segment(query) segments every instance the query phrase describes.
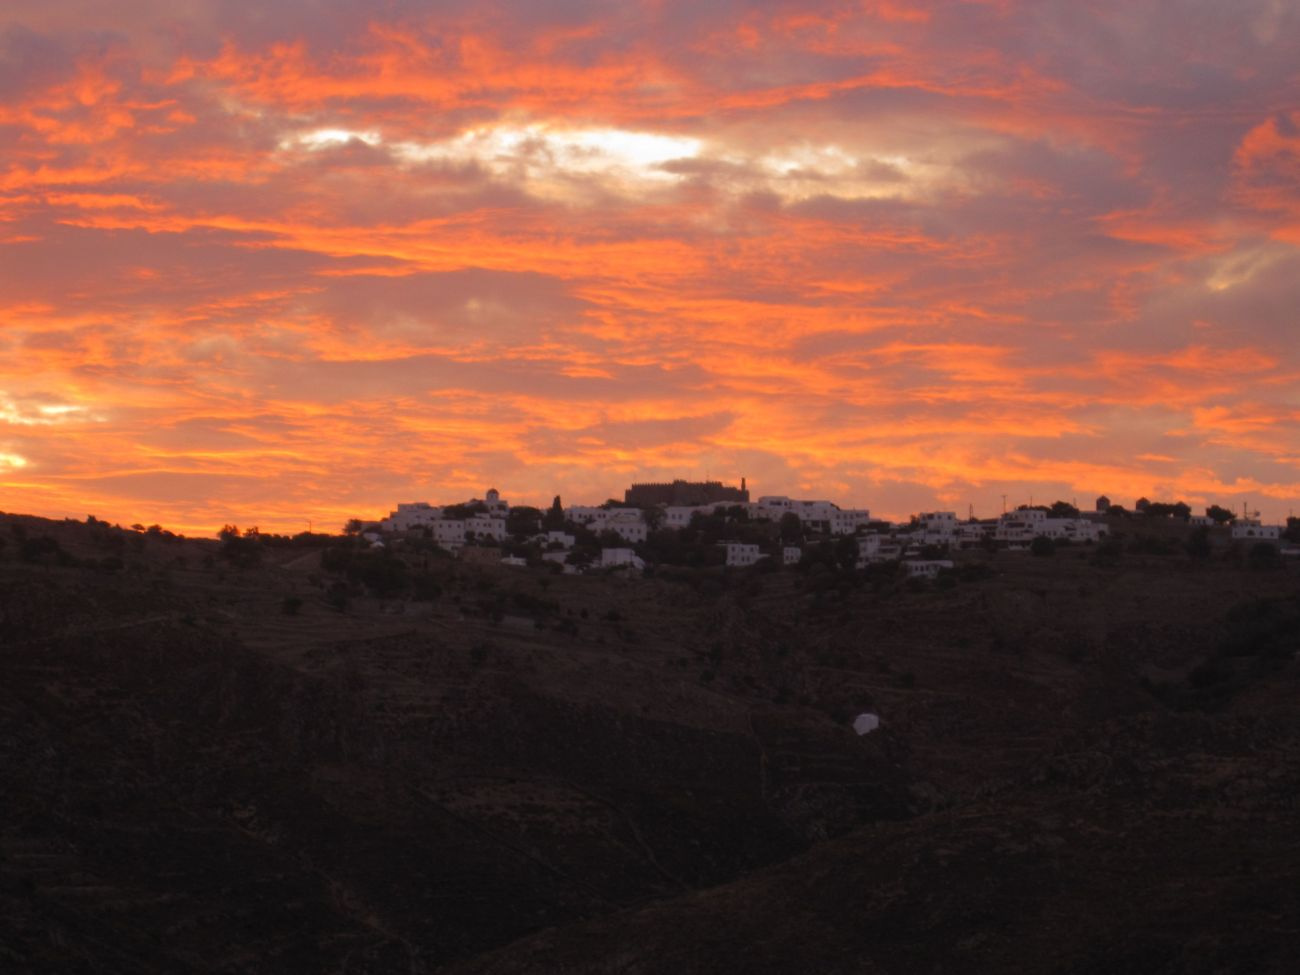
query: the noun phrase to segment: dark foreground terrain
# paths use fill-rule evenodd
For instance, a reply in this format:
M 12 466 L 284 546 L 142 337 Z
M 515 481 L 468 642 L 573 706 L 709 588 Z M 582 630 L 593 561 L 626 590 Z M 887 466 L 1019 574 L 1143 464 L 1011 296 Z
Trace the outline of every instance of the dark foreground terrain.
M 938 972 L 1295 972 L 1300 958 L 1300 576 L 1295 565 L 1259 565 L 1220 551 L 1194 560 L 1179 547 L 1127 539 L 1120 554 L 1065 548 L 1049 558 L 981 552 L 944 585 L 912 586 L 883 573 L 679 571 L 650 578 L 569 577 L 425 558 L 417 585 L 396 597 L 375 573 L 345 581 L 314 544 L 266 549 L 256 560 L 202 541 L 0 515 L 0 972 L 895 973 Z M 881 731 L 858 738 L 849 724 L 866 707 L 882 714 Z

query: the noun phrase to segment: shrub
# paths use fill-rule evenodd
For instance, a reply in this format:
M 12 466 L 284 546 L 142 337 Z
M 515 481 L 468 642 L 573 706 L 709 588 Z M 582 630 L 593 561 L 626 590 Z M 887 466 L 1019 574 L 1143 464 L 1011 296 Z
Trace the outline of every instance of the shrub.
M 349 607 L 350 597 L 349 588 L 345 583 L 338 581 L 330 586 L 326 593 L 326 601 L 329 606 L 341 612 L 345 611 Z
M 23 561 L 31 563 L 42 562 L 56 562 L 62 565 L 67 565 L 73 562 L 72 557 L 65 551 L 57 540 L 48 536 L 44 535 L 30 538 L 24 538 L 21 542 L 19 550 L 20 557 Z
M 1098 545 L 1093 554 L 1092 561 L 1097 566 L 1107 568 L 1117 566 L 1123 556 L 1123 548 L 1119 541 L 1112 537 L 1108 537 Z
M 1266 570 L 1278 567 L 1280 560 L 1279 553 L 1276 546 L 1266 540 L 1255 543 L 1248 551 L 1248 563 L 1252 569 L 1261 570 Z
M 1209 528 L 1202 526 L 1191 533 L 1185 545 L 1189 556 L 1194 559 L 1201 560 L 1208 558 L 1211 553 L 1211 545 L 1209 537 Z

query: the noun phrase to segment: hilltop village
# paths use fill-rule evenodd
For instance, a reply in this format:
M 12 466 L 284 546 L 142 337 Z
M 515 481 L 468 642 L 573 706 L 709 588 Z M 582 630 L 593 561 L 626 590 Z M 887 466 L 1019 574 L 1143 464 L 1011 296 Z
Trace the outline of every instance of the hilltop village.
M 901 524 L 873 518 L 868 509 L 842 507 L 831 501 L 764 495 L 753 501 L 743 478 L 738 488 L 715 481 L 633 484 L 621 501 L 611 499 L 599 505 L 563 505 L 558 495 L 549 509 L 510 505 L 494 487 L 482 498 L 454 504 L 403 503 L 379 522 L 350 521 L 348 531 L 380 549 L 423 541 L 470 561 L 522 567 L 548 564 L 564 574 L 606 570 L 641 571 L 656 564 L 783 568 L 813 559 L 861 569 L 876 563 L 897 563 L 911 577 L 932 578 L 955 566 L 951 555 L 965 549 L 1005 549 L 1043 555 L 1063 546 L 1104 544 L 1118 518 L 1162 519 L 1185 526 L 1188 546 L 1210 549 L 1238 543 L 1267 546 L 1273 555 L 1300 555 L 1300 518 L 1284 527 L 1211 505 L 1204 515 L 1193 515 L 1189 506 L 1137 500 L 1131 512 L 1101 496 L 1089 512 L 1061 500 L 1049 506 L 1021 505 L 992 519 L 960 518 L 952 511 L 924 512 Z

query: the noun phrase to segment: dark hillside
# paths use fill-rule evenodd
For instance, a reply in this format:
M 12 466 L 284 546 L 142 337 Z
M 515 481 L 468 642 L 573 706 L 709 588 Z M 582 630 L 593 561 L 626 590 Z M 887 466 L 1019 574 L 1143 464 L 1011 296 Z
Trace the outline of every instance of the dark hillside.
M 21 972 L 796 971 L 1283 971 L 1295 934 L 1297 743 L 1298 579 L 1294 565 L 1262 571 L 1221 554 L 1198 562 L 1175 548 L 1126 551 L 1115 561 L 1068 548 L 1050 559 L 980 553 L 939 584 L 908 584 L 885 573 L 672 571 L 652 578 L 566 577 L 411 554 L 349 553 L 323 537 L 230 544 L 2 516 L 0 559 L 0 919 L 0 970 Z M 860 739 L 849 724 L 866 707 L 881 712 L 882 730 Z

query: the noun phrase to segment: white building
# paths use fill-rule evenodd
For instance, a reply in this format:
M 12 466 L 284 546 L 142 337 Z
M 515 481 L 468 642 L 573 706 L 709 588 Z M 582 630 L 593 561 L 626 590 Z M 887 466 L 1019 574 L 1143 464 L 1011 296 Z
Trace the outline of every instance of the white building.
M 485 503 L 489 514 L 497 515 L 503 517 L 508 513 L 509 507 L 508 503 L 500 497 L 499 493 L 496 488 L 491 488 L 486 492 L 485 499 Z
M 618 509 L 610 509 L 594 506 L 573 505 L 565 508 L 565 517 L 572 522 L 583 525 L 602 525 L 610 518 L 613 511 Z
M 761 555 L 758 544 L 732 542 L 726 542 L 726 566 L 734 567 L 752 566 L 765 556 Z
M 802 560 L 802 549 L 797 546 L 785 546 L 783 549 L 783 563 L 785 566 L 796 565 Z
M 941 570 L 954 568 L 954 563 L 950 560 L 904 560 L 902 564 L 909 577 L 934 579 Z
M 830 521 L 830 530 L 833 535 L 852 535 L 857 533 L 859 529 L 865 528 L 871 520 L 869 511 L 865 509 L 839 509 L 831 512 Z
M 622 519 L 611 519 L 605 525 L 606 529 L 614 532 L 626 541 L 632 543 L 645 542 L 648 536 L 648 526 L 642 521 L 633 521 Z
M 566 509 L 566 517 L 570 520 L 598 532 L 605 530 L 619 531 L 624 538 L 628 537 L 617 526 L 639 526 L 640 532 L 636 529 L 628 529 L 629 534 L 640 534 L 639 540 L 644 540 L 647 528 L 641 509 L 629 508 L 606 508 L 595 506 L 575 506 Z
M 997 522 L 994 533 L 995 540 L 1015 546 L 1031 542 L 1036 537 L 1084 542 L 1095 541 L 1108 534 L 1108 527 L 1102 522 L 1080 518 L 1051 518 L 1045 510 L 1026 509 L 1005 513 Z
M 751 508 L 751 517 L 778 521 L 787 513 L 794 513 L 806 529 L 826 533 L 844 535 L 852 534 L 869 523 L 871 514 L 865 509 L 842 509 L 834 503 L 826 500 L 800 500 L 782 496 L 762 496 Z
M 500 540 L 504 539 L 506 535 L 505 518 L 488 514 L 476 514 L 464 521 L 464 529 L 467 534 L 471 533 L 478 539 L 489 538 Z
M 457 548 L 465 543 L 466 521 L 445 519 L 433 522 L 431 526 L 434 540 L 441 547 L 450 549 Z
M 380 524 L 382 530 L 392 532 L 401 532 L 433 526 L 444 519 L 444 508 L 424 502 L 398 503 L 396 511 L 390 513 Z M 489 516 L 504 519 L 509 509 L 508 503 L 500 497 L 499 493 L 494 487 L 486 492 L 485 505 Z
M 710 504 L 694 506 L 665 506 L 664 511 L 663 527 L 677 529 L 688 527 L 693 517 L 697 512 L 706 515 L 711 513 L 717 505 Z
M 1094 542 L 1107 535 L 1109 530 L 1106 524 L 1096 521 L 1080 518 L 1070 518 L 1058 519 L 1048 518 L 1046 524 L 1048 538 L 1064 538 L 1074 542 Z
M 546 549 L 551 549 L 556 546 L 565 551 L 572 549 L 576 543 L 576 536 L 560 531 L 549 531 L 539 535 L 534 539 Z
M 380 524 L 381 530 L 392 532 L 408 531 L 428 526 L 442 518 L 442 507 L 433 506 L 426 502 L 398 503 L 397 510 L 389 514 Z
M 959 528 L 955 512 L 931 512 L 918 515 L 917 522 L 917 529 L 921 537 L 922 544 L 933 545 L 955 544 L 958 539 Z
M 966 548 L 977 546 L 994 533 L 996 527 L 992 524 L 987 524 L 979 522 L 967 522 L 959 525 L 957 531 L 957 539 L 959 547 Z
M 631 548 L 603 548 L 601 552 L 600 568 L 607 568 L 628 567 L 639 570 L 644 568 L 644 561 L 637 556 Z
M 1010 543 L 1029 542 L 1034 538 L 1045 534 L 1045 524 L 1047 520 L 1047 512 L 1033 509 L 1007 512 L 998 519 L 994 536 L 997 541 Z
M 858 555 L 856 564 L 859 569 L 872 562 L 881 561 L 884 557 L 882 551 L 883 543 L 881 535 L 863 535 L 857 538 Z
M 895 538 L 883 538 L 879 536 L 866 536 L 874 540 L 874 553 L 868 548 L 865 553 L 860 539 L 858 564 L 860 568 L 868 562 L 875 562 L 895 560 L 902 558 L 906 550 L 906 545 Z
M 1260 520 L 1253 519 L 1239 519 L 1232 525 L 1232 539 L 1237 540 L 1253 540 L 1276 541 L 1280 540 L 1282 528 L 1276 525 L 1262 525 Z

